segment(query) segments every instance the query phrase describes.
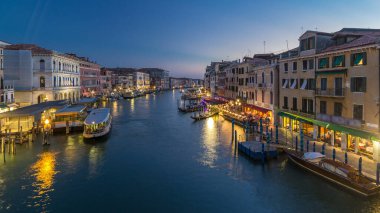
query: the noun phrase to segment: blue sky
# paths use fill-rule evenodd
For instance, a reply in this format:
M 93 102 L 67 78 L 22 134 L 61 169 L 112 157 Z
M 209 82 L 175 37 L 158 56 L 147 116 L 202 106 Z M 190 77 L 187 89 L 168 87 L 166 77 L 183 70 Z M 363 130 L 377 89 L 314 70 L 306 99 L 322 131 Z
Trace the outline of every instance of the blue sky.
M 116 0 L 0 0 L 0 40 L 16 43 L 34 43 L 46 48 L 52 49 L 62 52 L 73 52 L 79 55 L 89 57 L 104 66 L 113 67 L 158 67 L 170 70 L 173 76 L 202 77 L 206 65 L 212 60 L 231 60 L 241 58 L 246 55 L 251 55 L 264 52 L 263 42 L 266 41 L 266 52 L 286 50 L 286 39 L 290 48 L 297 46 L 298 38 L 303 31 L 316 28 L 320 31 L 333 32 L 345 27 L 380 28 L 380 1 L 374 0 L 347 0 L 343 1 L 313 0 L 306 1 L 294 0 L 284 1 L 268 0 L 264 1 L 244 0 L 155 0 L 140 0 L 136 1 Z

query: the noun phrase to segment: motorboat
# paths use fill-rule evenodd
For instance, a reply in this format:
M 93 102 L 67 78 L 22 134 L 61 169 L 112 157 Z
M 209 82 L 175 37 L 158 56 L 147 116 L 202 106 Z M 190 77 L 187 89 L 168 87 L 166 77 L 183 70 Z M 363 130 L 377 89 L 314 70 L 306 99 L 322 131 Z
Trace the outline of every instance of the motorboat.
M 339 161 L 327 158 L 320 153 L 316 152 L 299 152 L 290 149 L 286 149 L 285 151 L 291 161 L 302 168 L 311 172 L 331 182 L 341 186 L 346 189 L 359 194 L 363 196 L 371 196 L 377 194 L 380 190 L 380 186 L 375 183 L 375 181 L 367 177 L 362 174 L 356 169 L 349 165 Z

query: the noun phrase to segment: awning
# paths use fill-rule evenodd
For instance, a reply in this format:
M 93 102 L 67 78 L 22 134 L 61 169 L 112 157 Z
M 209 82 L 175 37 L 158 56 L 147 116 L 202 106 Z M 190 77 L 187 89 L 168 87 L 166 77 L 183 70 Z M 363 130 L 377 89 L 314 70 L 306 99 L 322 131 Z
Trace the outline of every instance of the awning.
M 329 123 L 322 121 L 317 120 L 305 117 L 286 112 L 279 112 L 278 115 L 283 117 L 287 117 L 292 119 L 309 123 L 324 127 L 326 128 L 329 124 Z
M 269 109 L 265 108 L 250 104 L 244 104 L 245 107 L 248 107 L 261 112 L 266 113 L 269 111 L 272 111 Z
M 329 124 L 329 126 L 327 128 L 332 130 L 341 132 L 354 136 L 366 139 L 380 141 L 379 136 L 373 133 L 361 130 L 355 129 L 348 127 L 340 125 L 334 124 Z
M 279 112 L 278 115 L 283 117 L 287 117 L 296 120 L 304 122 L 306 122 L 332 130 L 337 131 L 348 134 L 354 136 L 372 140 L 379 141 L 380 143 L 380 138 L 377 134 L 361 130 L 355 129 L 348 127 L 336 124 L 334 124 L 305 117 L 286 112 Z

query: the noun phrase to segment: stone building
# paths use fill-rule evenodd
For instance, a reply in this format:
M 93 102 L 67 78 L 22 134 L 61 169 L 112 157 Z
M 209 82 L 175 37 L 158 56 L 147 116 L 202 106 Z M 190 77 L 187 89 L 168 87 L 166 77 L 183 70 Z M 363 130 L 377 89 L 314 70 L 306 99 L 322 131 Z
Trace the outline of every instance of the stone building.
M 34 104 L 44 102 L 50 100 L 69 100 L 75 102 L 80 98 L 80 81 L 79 62 L 75 57 L 50 50 L 31 44 L 16 44 L 12 45 L 6 46 L 4 52 L 4 77 L 6 80 L 14 83 L 15 95 L 15 102 L 19 103 L 23 105 Z

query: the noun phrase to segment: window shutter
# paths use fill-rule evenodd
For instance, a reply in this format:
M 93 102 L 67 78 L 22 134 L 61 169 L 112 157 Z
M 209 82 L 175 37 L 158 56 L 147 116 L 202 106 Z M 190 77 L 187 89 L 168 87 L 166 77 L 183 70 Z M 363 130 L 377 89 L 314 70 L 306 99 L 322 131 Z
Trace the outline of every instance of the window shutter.
M 366 52 L 363 52 L 363 65 L 366 65 L 367 63 L 367 56 Z
M 354 66 L 354 54 L 351 54 L 350 60 L 351 58 L 350 62 L 351 66 Z

